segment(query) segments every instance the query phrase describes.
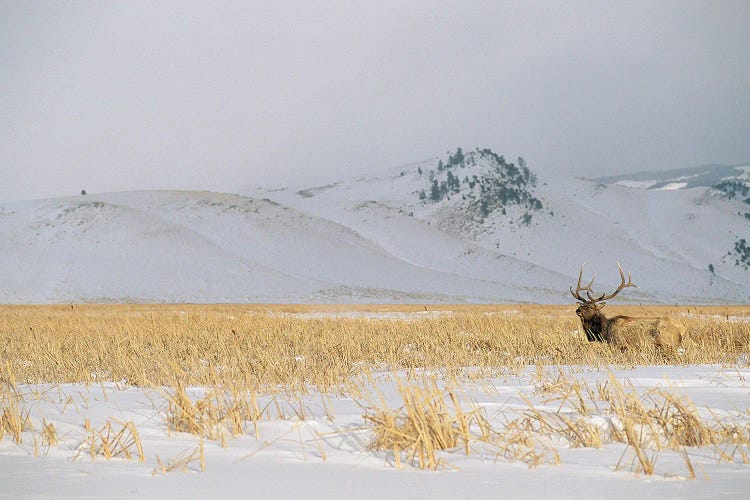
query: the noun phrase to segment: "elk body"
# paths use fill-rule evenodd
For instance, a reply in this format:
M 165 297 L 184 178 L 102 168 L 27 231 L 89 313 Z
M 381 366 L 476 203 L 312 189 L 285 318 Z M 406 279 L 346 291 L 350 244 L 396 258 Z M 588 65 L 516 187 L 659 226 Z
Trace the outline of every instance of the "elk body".
M 623 271 L 619 263 L 618 264 L 621 280 L 620 284 L 614 292 L 596 297 L 591 288 L 594 278 L 585 286 L 581 285 L 583 265 L 580 272 L 577 286 L 574 292 L 571 286 L 570 291 L 574 298 L 579 301 L 576 313 L 580 318 L 584 332 L 590 342 L 596 341 L 610 343 L 623 349 L 632 348 L 642 348 L 650 345 L 662 348 L 673 348 L 679 346 L 685 338 L 685 328 L 671 318 L 665 317 L 640 317 L 616 316 L 609 318 L 602 312 L 602 308 L 606 305 L 605 301 L 613 298 L 625 288 L 630 287 L 636 287 L 629 274 L 627 283 Z M 580 295 L 582 291 L 586 291 L 586 298 Z

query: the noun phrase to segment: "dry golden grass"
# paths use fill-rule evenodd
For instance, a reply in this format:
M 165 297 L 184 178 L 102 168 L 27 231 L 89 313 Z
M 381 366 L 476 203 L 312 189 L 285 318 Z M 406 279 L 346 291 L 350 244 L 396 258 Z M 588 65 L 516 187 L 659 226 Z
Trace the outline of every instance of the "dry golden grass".
M 372 448 L 392 453 L 395 464 L 405 461 L 430 470 L 448 465 L 440 450 L 451 450 L 471 454 L 474 444 L 492 448 L 498 457 L 533 465 L 560 463 L 560 457 L 552 442 L 563 442 L 568 448 L 596 448 L 615 443 L 626 446 L 621 462 L 640 473 L 655 474 L 659 453 L 679 453 L 691 478 L 696 476 L 686 447 L 712 447 L 719 461 L 749 463 L 750 431 L 745 418 L 705 418 L 690 401 L 670 391 L 653 389 L 641 395 L 611 377 L 607 383 L 589 387 L 572 378 L 560 365 L 611 366 L 724 363 L 731 366 L 750 353 L 750 307 L 611 307 L 609 315 L 671 316 L 687 328 L 688 339 L 680 350 L 624 350 L 584 340 L 573 306 L 486 306 L 106 305 L 4 306 L 0 310 L 0 440 L 7 432 L 17 444 L 33 426 L 16 386 L 31 383 L 100 383 L 108 381 L 156 388 L 165 395 L 164 417 L 169 431 L 193 433 L 201 442 L 195 451 L 160 464 L 154 473 L 184 470 L 197 461 L 205 471 L 204 439 L 225 444 L 228 437 L 252 433 L 258 438 L 258 421 L 272 418 L 306 420 L 305 394 L 316 385 L 329 421 L 335 418 L 323 398 L 337 390 L 362 403 L 365 421 L 373 435 Z M 488 421 L 481 408 L 466 397 L 468 386 L 483 383 L 485 375 L 516 373 L 529 364 L 537 367 L 534 384 L 540 394 L 566 411 L 541 410 L 527 400 L 528 409 L 500 424 Z M 86 437 L 79 450 L 84 455 L 144 459 L 140 439 L 133 423 L 110 420 L 100 428 L 85 427 Z M 396 377 L 402 405 L 392 409 L 378 395 L 373 375 L 383 371 L 400 373 Z M 49 448 L 59 442 L 55 425 L 42 419 L 41 443 Z M 207 392 L 200 398 L 189 396 L 187 386 L 200 386 Z
M 32 425 L 29 416 L 29 410 L 25 408 L 23 397 L 17 393 L 16 389 L 12 382 L 4 383 L 0 386 L 0 439 L 2 439 L 7 432 L 16 444 L 21 444 L 23 441 L 22 433 L 27 430 L 32 430 Z
M 654 475 L 657 457 L 666 450 L 678 453 L 685 462 L 689 477 L 694 478 L 695 472 L 685 447 L 712 447 L 719 461 L 733 462 L 739 456 L 746 465 L 750 440 L 750 425 L 742 415 L 727 416 L 704 419 L 692 401 L 679 393 L 661 388 L 650 389 L 640 395 L 632 386 L 622 383 L 610 372 L 607 382 L 593 389 L 568 376 L 559 368 L 555 377 L 541 369 L 537 376 L 539 391 L 547 397 L 545 403 L 559 402 L 559 411 L 541 411 L 528 401 L 529 409 L 522 416 L 507 424 L 507 429 L 518 429 L 527 433 L 530 439 L 555 437 L 563 439 L 569 447 L 599 448 L 608 443 L 622 443 L 628 445 L 619 463 L 624 462 L 627 453 L 631 453 L 630 470 L 649 475 Z M 600 420 L 591 420 L 595 414 Z
M 202 437 L 197 448 L 189 453 L 184 453 L 177 457 L 168 460 L 165 464 L 157 454 L 157 462 L 158 466 L 152 471 L 152 475 L 163 474 L 176 471 L 181 472 L 187 471 L 191 463 L 195 461 L 199 462 L 200 471 L 204 473 L 206 469 L 204 443 Z
M 140 462 L 144 462 L 145 458 L 139 434 L 132 421 L 122 422 L 115 419 L 109 419 L 101 428 L 97 429 L 92 427 L 89 420 L 86 420 L 84 426 L 87 433 L 86 439 L 79 447 L 79 453 L 74 460 L 85 450 L 87 449 L 92 461 L 98 456 L 102 456 L 107 460 L 114 458 L 123 458 L 130 461 L 135 454 Z
M 400 466 L 403 460 L 422 469 L 437 469 L 451 466 L 437 454 L 442 450 L 464 453 L 468 456 L 476 443 L 496 449 L 496 457 L 525 463 L 530 467 L 546 464 L 560 464 L 560 457 L 552 442 L 563 448 L 602 448 L 606 445 L 620 443 L 627 446 L 614 470 L 624 468 L 648 475 L 657 473 L 657 460 L 661 453 L 674 453 L 683 460 L 689 478 L 695 478 L 695 470 L 686 448 L 707 448 L 713 451 L 718 462 L 740 462 L 747 465 L 750 452 L 750 425 L 744 415 L 738 413 L 721 417 L 704 418 L 694 404 L 685 395 L 661 388 L 648 389 L 639 394 L 632 386 L 620 382 L 611 372 L 607 381 L 593 389 L 559 368 L 554 376 L 542 368 L 537 375 L 538 392 L 546 398 L 542 410 L 525 397 L 528 409 L 503 422 L 489 422 L 481 405 L 461 403 L 457 394 L 466 387 L 438 381 L 437 377 L 424 374 L 414 379 L 397 379 L 402 406 L 391 409 L 382 397 L 369 398 L 364 418 L 373 431 L 372 449 L 391 451 L 396 467 Z M 547 404 L 556 402 L 557 410 L 551 410 Z
M 580 334 L 578 321 L 571 306 L 432 306 L 138 305 L 71 305 L 65 306 L 3 306 L 0 313 L 0 358 L 8 364 L 0 373 L 4 380 L 11 376 L 22 382 L 84 382 L 121 381 L 140 386 L 170 385 L 176 376 L 184 378 L 185 384 L 211 386 L 239 383 L 244 387 L 301 382 L 327 387 L 337 385 L 362 369 L 388 370 L 428 368 L 448 371 L 470 366 L 494 370 L 516 369 L 528 364 L 633 365 L 660 364 L 734 363 L 740 354 L 750 352 L 750 322 L 726 320 L 750 315 L 750 307 L 613 307 L 609 314 L 670 315 L 686 326 L 689 338 L 682 350 L 674 352 L 648 351 L 620 351 L 603 344 L 586 342 Z M 335 317 L 347 311 L 354 314 L 375 313 L 377 317 Z
M 52 446 L 57 446 L 59 443 L 59 436 L 58 438 L 56 427 L 53 422 L 47 422 L 46 419 L 43 419 L 42 428 L 42 443 L 48 448 Z
M 228 432 L 232 437 L 246 434 L 246 422 L 252 422 L 256 439 L 258 435 L 257 423 L 267 415 L 268 405 L 260 408 L 256 393 L 246 388 L 240 391 L 235 385 L 232 392 L 228 393 L 221 389 L 216 388 L 200 399 L 194 402 L 186 392 L 182 381 L 176 380 L 166 394 L 167 404 L 167 425 L 170 432 L 184 432 L 211 440 L 220 440 L 225 446 Z
M 421 383 L 410 381 L 398 380 L 398 388 L 404 405 L 394 410 L 383 403 L 369 406 L 364 416 L 365 421 L 372 426 L 375 437 L 371 446 L 375 449 L 392 451 L 396 466 L 400 466 L 402 451 L 406 456 L 409 463 L 417 463 L 421 469 L 436 469 L 445 464 L 435 455 L 437 451 L 453 448 L 462 445 L 466 455 L 470 455 L 470 442 L 475 439 L 486 441 L 490 440 L 490 426 L 479 407 L 466 412 L 461 405 L 453 387 L 440 387 L 435 377 L 428 379 L 423 379 Z

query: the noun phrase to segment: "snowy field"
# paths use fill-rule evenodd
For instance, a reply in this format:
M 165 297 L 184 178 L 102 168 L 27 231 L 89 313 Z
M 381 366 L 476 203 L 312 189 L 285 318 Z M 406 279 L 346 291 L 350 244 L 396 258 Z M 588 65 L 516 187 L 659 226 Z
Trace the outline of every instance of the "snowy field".
M 645 451 L 654 464 L 653 475 L 645 475 L 632 448 L 614 438 L 623 425 L 609 405 L 595 396 L 600 387 L 612 387 L 616 378 L 627 391 L 638 395 L 645 406 L 659 407 L 655 391 L 663 390 L 695 405 L 697 415 L 706 426 L 735 425 L 747 430 L 750 419 L 750 369 L 746 366 L 647 366 L 610 372 L 582 367 L 535 369 L 493 378 L 473 377 L 449 384 L 465 412 L 479 412 L 502 438 L 470 441 L 468 457 L 463 443 L 438 453 L 438 470 L 423 470 L 403 452 L 398 467 L 392 450 L 373 450 L 374 427 L 364 416 L 374 414 L 376 407 L 396 410 L 405 404 L 397 385 L 406 382 L 407 373 L 375 373 L 357 383 L 359 395 L 350 390 L 318 392 L 313 388 L 257 394 L 257 403 L 263 415 L 254 422 L 244 421 L 242 435 L 217 427 L 214 440 L 171 430 L 168 419 L 174 395 L 171 389 L 146 389 L 111 383 L 93 384 L 17 385 L 17 391 L 31 425 L 17 445 L 8 434 L 0 442 L 0 497 L 115 498 L 208 498 L 419 498 L 498 497 L 629 498 L 644 496 L 651 498 L 746 498 L 750 485 L 747 444 L 717 444 L 679 447 L 686 453 L 652 447 Z M 528 450 L 508 437 L 514 421 L 539 413 L 554 424 L 558 415 L 586 430 L 581 421 L 597 428 L 601 445 L 575 448 L 577 438 L 554 432 L 537 432 Z M 119 443 L 129 443 L 130 458 L 106 458 L 92 437 L 109 423 L 112 436 L 125 427 Z M 59 442 L 50 446 L 41 429 L 52 422 Z M 584 387 L 584 404 L 563 395 L 573 387 Z M 194 402 L 206 396 L 205 390 L 193 387 L 185 390 Z M 415 385 L 422 386 L 431 374 L 411 374 Z M 131 429 L 135 430 L 143 452 L 141 461 Z M 444 389 L 446 382 L 439 377 L 437 386 Z
M 623 350 L 585 340 L 571 307 L 527 305 L 483 306 L 424 306 L 119 304 L 102 305 L 4 306 L 0 325 L 0 498 L 498 498 L 634 498 L 746 498 L 750 482 L 750 310 L 745 306 L 611 307 L 612 314 L 667 315 L 684 324 L 690 337 L 677 351 Z

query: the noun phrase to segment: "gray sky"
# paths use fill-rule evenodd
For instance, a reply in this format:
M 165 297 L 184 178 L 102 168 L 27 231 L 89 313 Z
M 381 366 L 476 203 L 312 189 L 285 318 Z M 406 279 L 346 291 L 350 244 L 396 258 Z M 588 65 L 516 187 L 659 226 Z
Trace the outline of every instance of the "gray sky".
M 352 171 L 364 173 L 424 159 L 457 147 L 488 147 L 509 157 L 524 156 L 533 170 L 583 175 L 750 161 L 750 2 L 567 2 L 563 3 L 378 1 L 354 2 L 211 2 L 1 2 L 0 11 L 0 201 L 125 189 L 200 188 L 236 191 L 253 184 L 276 185 L 288 182 L 324 182 Z

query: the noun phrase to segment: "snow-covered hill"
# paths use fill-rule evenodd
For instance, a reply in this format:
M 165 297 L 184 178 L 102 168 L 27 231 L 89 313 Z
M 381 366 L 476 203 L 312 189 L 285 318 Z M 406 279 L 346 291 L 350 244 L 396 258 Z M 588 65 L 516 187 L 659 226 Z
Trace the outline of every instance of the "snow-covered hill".
M 403 302 L 527 300 L 535 296 L 551 296 L 567 282 L 565 276 L 493 252 L 489 252 L 418 224 L 404 226 L 404 233 L 424 231 L 447 253 L 440 260 L 455 260 L 454 265 L 434 266 L 429 259 L 412 261 L 388 250 L 377 238 L 367 238 L 346 226 L 262 199 L 220 193 L 152 191 L 83 196 L 4 205 L 0 210 L 0 274 L 3 278 L 0 299 L 3 303 L 88 301 L 287 302 Z M 480 269 L 518 268 L 514 276 L 504 280 L 500 271 L 484 276 Z
M 750 182 L 750 165 L 705 165 L 701 166 L 668 170 L 656 172 L 642 172 L 623 175 L 602 177 L 594 180 L 606 184 L 613 184 L 628 187 L 647 189 L 686 189 L 700 187 L 711 187 L 726 181 L 733 181 Z
M 461 182 L 457 192 L 435 201 L 429 196 L 432 183 L 445 179 L 452 153 L 446 157 L 398 167 L 376 176 L 334 183 L 314 188 L 294 188 L 257 193 L 304 212 L 339 223 L 380 244 L 388 251 L 410 261 L 441 269 L 455 269 L 456 264 L 468 264 L 461 272 L 472 272 L 500 281 L 534 279 L 526 273 L 527 266 L 537 266 L 567 277 L 561 284 L 556 278 L 549 282 L 552 294 L 516 296 L 518 300 L 568 301 L 567 286 L 576 277 L 581 264 L 585 262 L 588 273 L 597 273 L 598 288 L 614 287 L 618 284 L 617 260 L 629 271 L 640 288 L 617 299 L 645 302 L 743 302 L 750 299 L 750 272 L 736 264 L 732 250 L 737 241 L 750 236 L 750 221 L 737 214 L 748 207 L 740 200 L 719 196 L 713 188 L 704 187 L 676 190 L 656 190 L 636 189 L 584 179 L 539 177 L 529 189 L 531 196 L 541 201 L 541 209 L 531 211 L 530 221 L 526 205 L 509 203 L 506 211 L 496 210 L 479 222 L 463 195 L 467 190 L 462 181 L 492 167 L 480 161 L 453 169 Z M 484 267 L 467 259 L 471 254 L 513 257 L 523 264 Z M 445 247 L 445 238 L 454 238 L 458 246 Z M 461 245 L 473 245 L 463 251 Z
M 498 167 L 497 157 L 467 152 L 465 165 L 437 159 L 391 169 L 366 178 L 343 180 L 320 186 L 299 186 L 278 190 L 247 189 L 242 195 L 207 192 L 156 191 L 101 194 L 0 205 L 0 303 L 90 301 L 259 302 L 571 302 L 567 289 L 585 260 L 587 273 L 598 273 L 597 284 L 602 289 L 616 286 L 618 278 L 615 261 L 619 260 L 641 288 L 622 295 L 622 300 L 645 302 L 744 302 L 750 298 L 750 272 L 737 263 L 730 251 L 740 239 L 750 236 L 750 220 L 736 214 L 746 206 L 743 200 L 724 198 L 708 187 L 674 190 L 634 189 L 590 180 L 525 176 L 522 162 Z M 436 179 L 441 193 L 430 197 Z

